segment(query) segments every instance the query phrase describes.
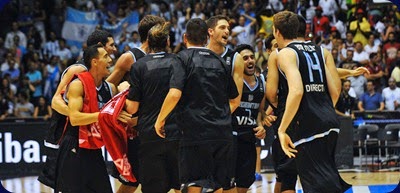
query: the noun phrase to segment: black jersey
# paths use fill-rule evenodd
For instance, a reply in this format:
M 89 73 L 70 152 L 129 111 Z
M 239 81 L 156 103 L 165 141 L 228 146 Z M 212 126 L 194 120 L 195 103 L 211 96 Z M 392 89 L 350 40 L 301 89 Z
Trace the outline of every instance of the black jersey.
M 297 115 L 297 120 L 299 124 L 299 128 L 294 137 L 292 138 L 293 142 L 298 143 L 309 141 L 315 138 L 317 134 L 328 134 L 327 132 L 331 129 L 336 129 L 340 126 L 333 106 L 332 100 L 328 91 L 325 64 L 322 48 L 310 42 L 292 42 L 287 47 L 293 49 L 297 55 L 299 69 L 302 79 L 304 92 Z
M 229 100 L 239 96 L 228 67 L 221 57 L 217 55 L 209 49 L 202 47 L 192 47 L 178 53 L 179 58 L 182 60 L 181 65 L 177 65 L 171 80 L 171 88 L 176 88 L 182 91 L 182 96 L 176 109 L 177 123 L 183 131 L 183 140 L 195 143 L 211 141 L 232 141 L 232 129 L 230 108 L 229 104 Z
M 113 96 L 111 86 L 109 82 L 103 81 L 100 87 L 96 88 L 97 92 L 98 106 L 100 110 L 112 97 Z
M 251 139 L 254 138 L 254 133 L 253 128 L 257 127 L 257 117 L 259 112 L 259 108 L 265 92 L 265 83 L 262 77 L 256 77 L 256 84 L 252 89 L 244 80 L 244 85 L 240 105 L 235 111 L 232 115 L 233 131 L 237 132 L 237 136 L 245 135 L 251 136 Z
M 226 47 L 224 52 L 221 55 L 221 57 L 225 60 L 226 64 L 229 68 L 229 70 L 233 76 L 233 74 L 235 65 L 235 60 L 237 56 L 240 53 L 235 52 L 231 49 Z
M 132 67 L 130 73 L 132 80 L 131 88 L 128 97 L 130 100 L 139 102 L 137 131 L 138 130 L 141 143 L 164 140 L 156 134 L 154 127 L 158 115 L 160 111 L 165 98 L 168 93 L 170 81 L 172 74 L 172 66 L 180 62 L 175 55 L 162 52 L 159 53 L 151 54 L 145 56 L 137 61 Z M 180 138 L 180 133 L 175 122 L 174 113 L 171 113 L 171 116 L 166 121 L 165 129 L 166 131 L 166 138 L 169 140 L 175 140 Z
M 277 109 L 276 107 L 275 109 L 273 105 L 271 105 L 274 110 L 274 112 L 277 117 L 276 123 L 277 127 L 273 127 L 275 135 L 277 135 L 278 129 L 278 127 L 281 123 L 284 111 L 285 111 L 287 98 L 289 90 L 288 83 L 285 75 L 280 69 L 279 65 L 278 64 L 279 73 L 278 94 L 278 100 Z M 297 118 L 297 116 L 295 116 L 286 131 L 287 132 L 289 136 L 293 136 L 298 127 Z M 278 49 L 276 51 L 278 54 Z
M 141 58 L 147 55 L 146 54 L 143 50 L 142 50 L 139 48 L 133 48 L 128 51 L 127 52 L 131 54 L 134 61 L 135 62 Z M 121 82 L 125 81 L 129 81 L 127 82 L 131 83 L 131 79 L 130 74 L 128 71 L 124 76 Z

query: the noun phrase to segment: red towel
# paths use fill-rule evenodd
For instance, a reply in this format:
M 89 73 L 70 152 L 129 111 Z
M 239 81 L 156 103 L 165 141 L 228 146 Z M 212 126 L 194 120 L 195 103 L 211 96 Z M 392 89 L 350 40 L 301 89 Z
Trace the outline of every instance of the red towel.
M 130 162 L 128 162 L 127 153 L 128 150 L 127 145 L 127 132 L 128 126 L 117 119 L 119 114 L 123 110 L 125 103 L 126 97 L 129 92 L 129 88 L 113 97 L 111 100 L 104 105 L 100 112 L 99 119 L 99 123 L 101 130 L 102 138 L 107 150 L 111 156 L 119 172 L 121 177 L 126 180 L 132 182 L 136 182 L 136 177 L 132 174 Z
M 99 112 L 98 104 L 97 93 L 95 82 L 93 76 L 88 72 L 84 72 L 77 74 L 83 85 L 84 89 L 84 95 L 82 112 L 89 113 Z M 100 131 L 99 124 L 96 122 L 91 124 L 82 126 L 79 127 L 79 147 L 89 149 L 99 149 L 104 145 Z

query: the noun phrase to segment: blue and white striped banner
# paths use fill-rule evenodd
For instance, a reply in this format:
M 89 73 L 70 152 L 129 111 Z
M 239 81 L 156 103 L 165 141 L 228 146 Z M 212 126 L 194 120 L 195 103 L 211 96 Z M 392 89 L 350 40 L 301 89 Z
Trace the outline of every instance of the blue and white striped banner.
M 122 30 L 122 27 L 126 22 L 128 26 L 127 25 L 126 31 L 130 33 L 138 30 L 139 19 L 139 15 L 137 11 L 133 11 L 135 12 L 132 12 L 126 17 L 114 25 L 110 24 L 107 22 L 104 23 L 103 28 L 113 34 L 114 38 L 118 38 L 121 34 Z
M 82 43 L 86 41 L 88 36 L 94 31 L 99 22 L 95 11 L 89 12 L 84 12 L 68 7 L 65 21 L 63 26 L 62 33 L 62 37 L 66 40 L 68 45 L 71 46 L 71 51 L 74 51 L 77 47 L 79 50 L 82 46 Z
M 67 40 L 67 44 L 71 47 L 71 51 L 76 54 L 82 48 L 82 44 L 87 41 L 87 37 L 96 29 L 96 26 L 100 24 L 100 20 L 98 17 L 97 11 L 85 12 L 81 11 L 68 7 L 67 10 L 66 19 L 63 26 L 62 33 L 62 37 Z M 115 39 L 119 37 L 122 31 L 123 24 L 128 23 L 127 30 L 128 32 L 137 31 L 139 20 L 139 14 L 135 11 L 127 16 L 116 24 L 112 25 L 106 22 L 104 23 L 103 28 L 111 33 Z

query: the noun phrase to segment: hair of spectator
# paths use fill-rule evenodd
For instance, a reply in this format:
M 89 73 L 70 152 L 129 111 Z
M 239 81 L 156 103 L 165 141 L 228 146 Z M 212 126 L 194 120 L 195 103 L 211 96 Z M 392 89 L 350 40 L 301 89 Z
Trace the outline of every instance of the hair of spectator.
M 209 28 L 214 29 L 217 25 L 219 20 L 227 20 L 225 21 L 229 22 L 229 18 L 223 15 L 217 15 L 215 16 L 210 17 L 206 22 L 208 27 Z
M 161 17 L 152 15 L 147 15 L 145 16 L 144 16 L 142 20 L 141 20 L 139 24 L 138 31 L 140 38 L 140 40 L 142 43 L 146 41 L 147 39 L 149 30 L 155 25 L 158 24 L 163 24 L 165 21 L 165 19 Z
M 148 41 L 149 48 L 152 52 L 156 52 L 165 51 L 167 46 L 168 46 L 169 37 L 170 23 L 168 22 L 166 22 L 162 24 L 157 24 L 150 29 L 148 33 L 147 41 Z
M 99 53 L 98 49 L 101 48 L 103 48 L 103 46 L 98 44 L 94 44 L 94 45 L 89 46 L 84 50 L 83 57 L 85 65 L 89 70 L 91 67 L 91 60 L 94 58 L 98 57 Z
M 342 80 L 342 85 L 345 85 L 343 84 L 347 82 L 351 83 L 351 81 L 347 79 L 343 79 L 345 80 Z
M 265 45 L 266 49 L 267 49 L 271 50 L 273 45 L 272 46 L 272 42 L 275 38 L 273 34 L 270 34 L 265 40 Z
M 371 82 L 374 87 L 375 85 L 374 80 L 367 80 L 367 84 L 369 82 Z
M 297 37 L 299 37 L 304 38 L 306 33 L 306 21 L 303 16 L 299 15 L 297 15 L 297 17 L 299 21 L 299 25 L 297 33 Z
M 372 52 L 371 54 L 370 52 L 369 58 L 370 60 L 377 56 L 378 54 L 376 52 Z
M 297 33 L 299 26 L 299 21 L 297 17 L 297 14 L 294 13 L 289 11 L 283 11 L 275 14 L 273 18 L 273 22 L 275 27 L 275 30 L 279 30 L 282 35 L 284 39 L 296 39 L 297 37 Z
M 208 27 L 206 23 L 206 22 L 201 19 L 197 18 L 193 19 L 191 19 L 187 22 L 186 27 L 186 37 L 189 42 L 196 45 L 204 45 L 207 43 L 208 33 Z
M 234 52 L 240 53 L 242 51 L 247 49 L 248 50 L 249 50 L 254 53 L 255 52 L 253 47 L 251 45 L 245 44 L 241 44 L 239 45 L 235 48 Z
M 86 42 L 87 46 L 91 46 L 99 43 L 100 42 L 104 47 L 107 44 L 108 40 L 109 37 L 113 38 L 112 34 L 107 31 L 103 30 L 96 30 L 90 34 Z

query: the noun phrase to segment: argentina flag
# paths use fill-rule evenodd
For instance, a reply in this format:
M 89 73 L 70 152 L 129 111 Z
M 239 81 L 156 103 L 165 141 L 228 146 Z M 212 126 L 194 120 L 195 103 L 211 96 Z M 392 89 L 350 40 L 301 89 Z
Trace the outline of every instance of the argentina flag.
M 103 26 L 103 28 L 113 34 L 114 39 L 119 39 L 120 36 L 123 30 L 123 25 L 126 25 L 126 31 L 130 33 L 138 30 L 139 17 L 139 13 L 136 11 L 134 11 L 129 14 L 129 15 L 122 19 L 116 24 L 111 24 L 106 21 L 105 22 Z
M 84 12 L 68 7 L 65 21 L 63 26 L 62 33 L 62 38 L 66 39 L 67 43 L 71 48 L 71 52 L 78 52 L 81 47 L 83 42 L 86 42 L 87 38 L 95 29 L 99 22 L 95 11 L 89 12 Z

